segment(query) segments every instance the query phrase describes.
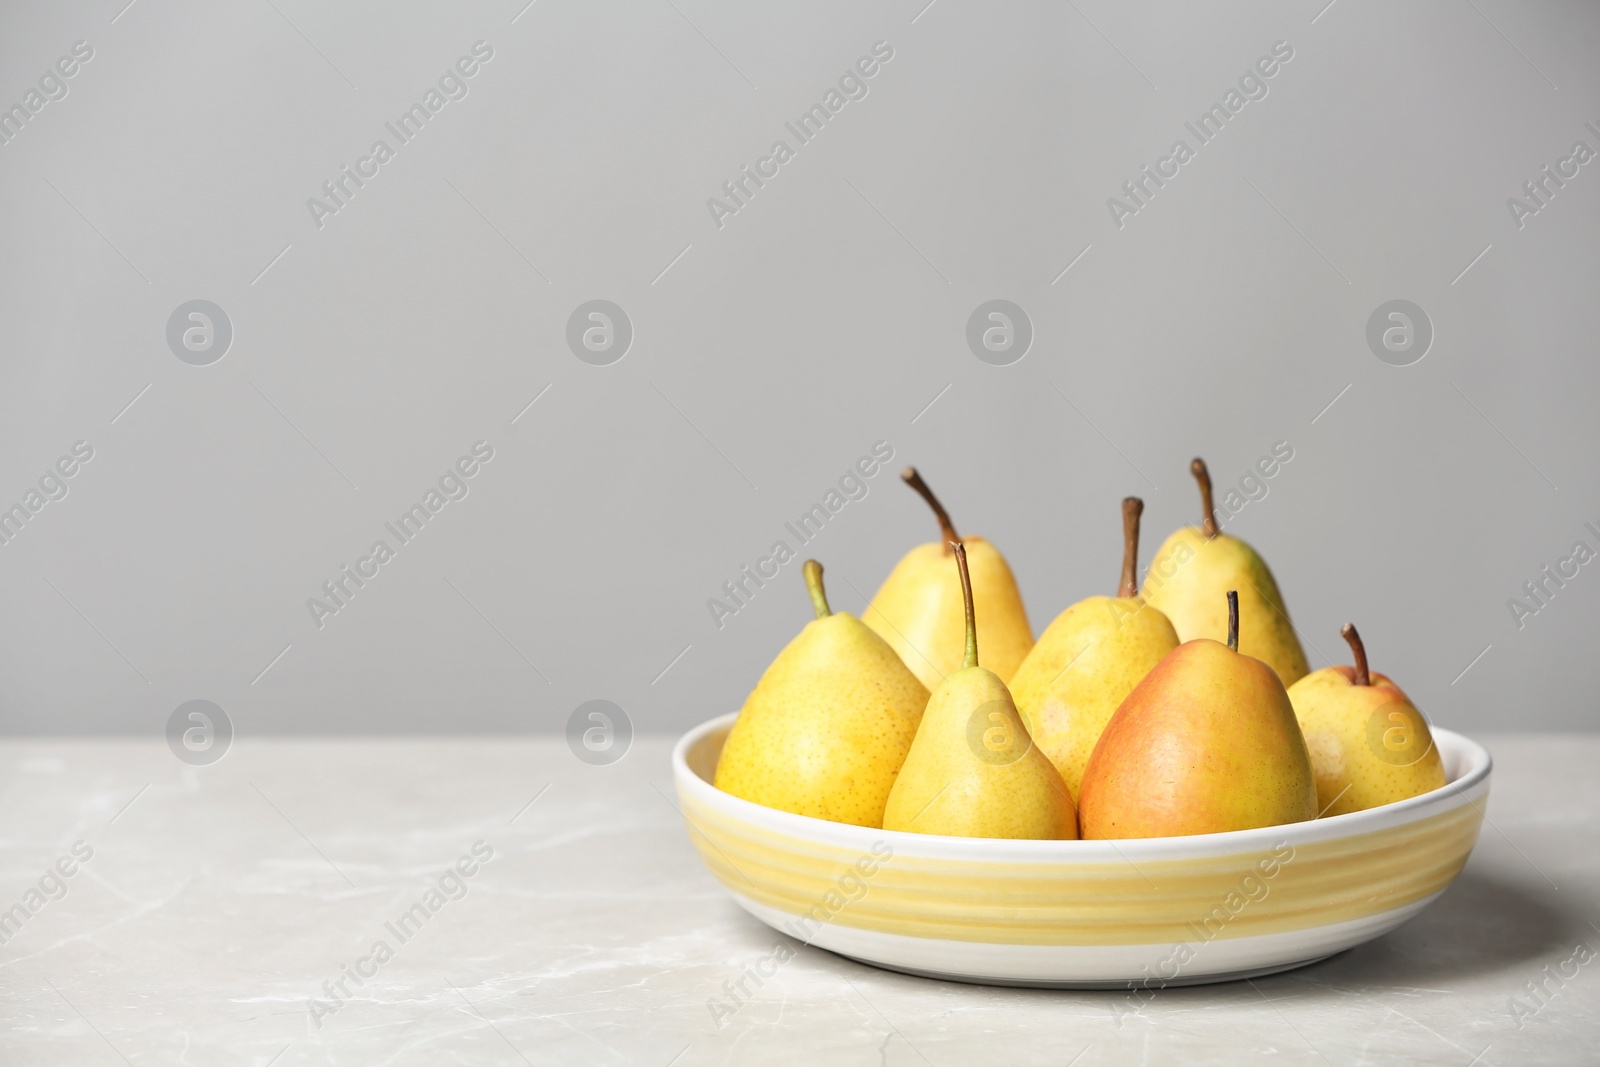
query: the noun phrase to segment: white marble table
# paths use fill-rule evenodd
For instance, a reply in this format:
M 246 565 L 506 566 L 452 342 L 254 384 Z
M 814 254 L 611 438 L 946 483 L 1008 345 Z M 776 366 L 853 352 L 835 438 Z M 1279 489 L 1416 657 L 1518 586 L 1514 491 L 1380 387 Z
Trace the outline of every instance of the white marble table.
M 21 1065 L 232 1065 L 675 1064 L 1003 1064 L 1237 1063 L 1522 1065 L 1600 1063 L 1600 963 L 1588 962 L 1560 986 L 1554 976 L 1580 944 L 1600 950 L 1600 737 L 1485 737 L 1497 760 L 1490 821 L 1461 880 L 1426 913 L 1387 938 L 1300 971 L 1246 983 L 1163 991 L 1138 1017 L 1116 1018 L 1122 994 L 981 988 L 898 976 L 803 947 L 719 1030 L 707 1002 L 774 946 L 778 936 L 737 909 L 700 865 L 671 802 L 667 739 L 640 737 L 622 762 L 601 768 L 580 763 L 560 740 L 239 741 L 218 764 L 189 768 L 157 741 L 10 741 L 0 744 L 0 908 L 39 903 L 24 920 L 14 912 L 0 949 L 0 1064 Z M 1543 978 L 1548 993 L 1538 1001 L 1524 987 Z M 381 939 L 393 957 L 371 955 Z

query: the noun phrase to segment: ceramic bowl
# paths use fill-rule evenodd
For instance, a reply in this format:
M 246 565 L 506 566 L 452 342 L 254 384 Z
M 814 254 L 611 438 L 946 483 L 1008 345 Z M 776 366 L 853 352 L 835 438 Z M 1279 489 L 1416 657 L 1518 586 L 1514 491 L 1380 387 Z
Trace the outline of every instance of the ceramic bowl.
M 935 836 L 858 827 L 778 811 L 725 794 L 711 783 L 734 714 L 705 722 L 680 739 L 673 753 L 674 782 L 691 838 L 708 868 L 747 912 L 786 935 L 857 960 L 898 971 L 969 982 L 1046 987 L 1146 988 L 1246 978 L 1300 966 L 1383 935 L 1439 897 L 1463 867 L 1480 832 L 1492 761 L 1483 746 L 1449 730 L 1433 729 L 1449 784 L 1428 794 L 1369 810 L 1288 825 L 1208 835 L 1115 841 L 1022 841 Z

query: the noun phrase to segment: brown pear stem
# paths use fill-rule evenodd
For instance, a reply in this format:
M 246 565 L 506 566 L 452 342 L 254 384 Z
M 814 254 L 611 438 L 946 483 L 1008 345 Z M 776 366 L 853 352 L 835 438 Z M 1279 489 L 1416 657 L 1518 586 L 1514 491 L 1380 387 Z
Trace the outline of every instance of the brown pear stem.
M 907 467 L 901 474 L 902 479 L 923 498 L 933 511 L 940 525 L 942 542 L 946 545 L 946 552 L 950 550 L 949 546 L 960 540 L 946 511 L 939 501 L 914 467 Z
M 1124 553 L 1120 585 L 1118 594 L 1119 598 L 1131 598 L 1137 595 L 1137 557 L 1141 518 L 1144 505 L 1142 499 L 1135 497 L 1128 497 L 1123 500 L 1122 505 L 1124 540 Z
M 967 557 L 964 545 L 957 541 L 949 543 L 955 554 L 963 592 L 965 616 L 965 652 L 963 664 L 964 668 L 978 667 L 978 657 L 974 605 Z
M 1355 675 L 1351 683 L 1360 686 L 1369 686 L 1371 682 L 1367 656 L 1363 642 L 1353 623 L 1345 623 L 1341 630 L 1341 634 L 1347 642 L 1352 650 L 1355 658 Z
M 823 580 L 823 566 L 812 558 L 803 564 L 804 579 L 814 607 L 817 620 L 829 617 L 832 613 L 827 600 Z
M 1231 651 L 1237 652 L 1239 639 L 1239 618 L 1238 595 L 1236 590 L 1230 590 L 1227 594 L 1229 613 L 1227 644 Z
M 1201 458 L 1197 457 L 1191 462 L 1191 472 L 1199 484 L 1202 498 L 1202 505 L 1204 514 L 1202 527 L 1206 537 L 1212 539 L 1218 536 L 1219 532 L 1215 516 L 1212 482 L 1206 465 Z

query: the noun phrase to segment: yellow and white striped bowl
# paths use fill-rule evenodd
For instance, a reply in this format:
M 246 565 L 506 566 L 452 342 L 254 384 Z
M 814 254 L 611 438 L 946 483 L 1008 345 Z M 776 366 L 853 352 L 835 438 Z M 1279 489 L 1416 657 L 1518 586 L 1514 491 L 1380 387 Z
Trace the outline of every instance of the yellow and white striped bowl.
M 1433 729 L 1449 782 L 1439 790 L 1380 808 L 1290 825 L 1210 835 L 1116 841 L 1020 841 L 947 837 L 862 828 L 778 811 L 725 794 L 711 783 L 734 714 L 704 723 L 681 738 L 673 753 L 675 785 L 691 837 L 708 868 L 750 914 L 788 935 L 861 961 L 910 973 L 985 983 L 1061 987 L 1155 987 L 1248 977 L 1304 965 L 1389 932 L 1435 900 L 1462 869 L 1477 838 L 1488 793 L 1492 759 L 1483 747 L 1451 730 Z

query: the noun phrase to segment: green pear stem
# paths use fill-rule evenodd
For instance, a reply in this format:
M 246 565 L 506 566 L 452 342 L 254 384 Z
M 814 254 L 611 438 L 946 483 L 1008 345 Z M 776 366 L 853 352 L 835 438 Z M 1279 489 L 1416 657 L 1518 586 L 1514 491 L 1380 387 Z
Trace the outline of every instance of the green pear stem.
M 921 496 L 934 512 L 941 529 L 941 538 L 948 552 L 950 546 L 960 540 L 945 509 L 921 477 L 915 467 L 907 467 L 902 473 L 901 478 Z
M 817 620 L 829 617 L 832 613 L 827 600 L 823 580 L 823 566 L 812 558 L 803 564 L 804 579 L 814 607 Z
M 1122 504 L 1124 539 L 1124 553 L 1120 585 L 1118 594 L 1119 598 L 1131 598 L 1137 595 L 1137 557 L 1141 518 L 1144 505 L 1142 499 L 1135 497 L 1128 497 L 1123 500 Z
M 978 656 L 974 604 L 965 545 L 957 541 L 948 543 L 955 553 L 963 592 L 965 615 L 965 652 L 963 664 L 964 669 L 978 667 Z
M 1369 686 L 1371 682 L 1367 657 L 1363 642 L 1353 623 L 1345 623 L 1341 630 L 1341 634 L 1347 642 L 1352 650 L 1355 658 L 1355 674 L 1351 684 L 1361 686 Z
M 1227 594 L 1229 613 L 1227 644 L 1230 650 L 1238 653 L 1239 631 L 1239 618 L 1238 595 L 1236 590 L 1230 590 Z
M 1199 484 L 1204 517 L 1202 527 L 1207 539 L 1215 539 L 1219 534 L 1215 514 L 1212 482 L 1206 465 L 1202 458 L 1196 457 L 1191 464 L 1191 472 Z

